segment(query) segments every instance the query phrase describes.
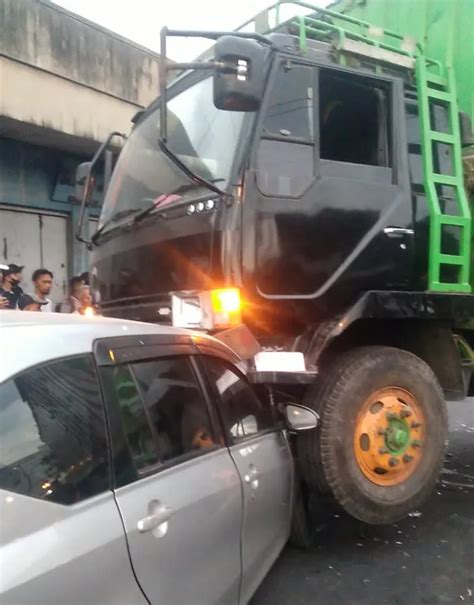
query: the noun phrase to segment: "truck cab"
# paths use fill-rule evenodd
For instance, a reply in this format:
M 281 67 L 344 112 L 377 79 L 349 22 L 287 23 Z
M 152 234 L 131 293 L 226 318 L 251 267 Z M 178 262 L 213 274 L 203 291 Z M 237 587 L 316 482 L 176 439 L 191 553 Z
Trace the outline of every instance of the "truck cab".
M 171 293 L 208 291 L 218 288 L 239 288 L 243 301 L 243 320 L 259 338 L 272 340 L 279 325 L 279 336 L 296 336 L 315 316 L 325 319 L 344 307 L 362 291 L 415 289 L 421 272 L 415 270 L 416 262 L 427 273 L 426 221 L 423 201 L 411 196 L 408 137 L 416 130 L 416 117 L 409 113 L 402 79 L 335 64 L 327 44 L 317 43 L 302 59 L 294 36 L 278 34 L 269 37 L 276 49 L 266 54 L 263 73 L 262 101 L 258 111 L 246 112 L 217 109 L 213 102 L 213 77 L 197 70 L 178 79 L 168 90 L 168 147 L 194 172 L 219 188 L 216 192 L 186 175 L 159 146 L 160 98 L 140 116 L 118 159 L 106 196 L 94 243 L 92 271 L 104 313 L 160 322 L 171 320 Z M 137 222 L 137 213 L 152 207 L 152 211 Z
M 119 155 L 106 192 L 97 231 L 92 237 L 92 285 L 103 315 L 208 331 L 232 345 L 254 370 L 255 380 L 267 388 L 273 405 L 277 394 L 297 394 L 322 417 L 319 430 L 298 439 L 297 458 L 305 486 L 333 499 L 350 514 L 367 523 L 388 523 L 402 517 L 425 500 L 436 482 L 442 463 L 447 430 L 446 397 L 461 399 L 474 390 L 471 378 L 474 361 L 474 299 L 472 295 L 471 258 L 472 213 L 463 182 L 461 148 L 466 141 L 460 130 L 456 85 L 452 69 L 424 56 L 422 43 L 327 9 L 317 9 L 304 2 L 279 2 L 305 9 L 307 14 L 252 33 L 162 31 L 162 72 L 160 97 L 134 119 L 134 126 Z M 198 62 L 174 65 L 166 62 L 166 40 L 169 35 L 210 37 L 217 41 L 208 55 Z M 87 174 L 83 209 L 93 181 L 94 161 Z M 181 69 L 182 73 L 167 87 L 166 73 Z

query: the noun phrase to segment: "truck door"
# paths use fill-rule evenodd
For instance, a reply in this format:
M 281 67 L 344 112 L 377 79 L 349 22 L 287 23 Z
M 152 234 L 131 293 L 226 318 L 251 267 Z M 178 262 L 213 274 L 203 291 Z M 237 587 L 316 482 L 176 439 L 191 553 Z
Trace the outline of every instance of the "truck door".
M 401 84 L 387 79 L 362 75 L 338 68 L 324 68 L 286 60 L 277 65 L 271 78 L 272 86 L 262 108 L 263 117 L 257 134 L 258 140 L 253 157 L 254 178 L 248 178 L 244 211 L 244 274 L 255 278 L 254 289 L 262 296 L 268 298 L 292 297 L 319 298 L 335 284 L 349 285 L 359 291 L 368 289 L 406 287 L 411 279 L 413 227 L 406 162 L 406 145 L 400 117 L 403 111 Z

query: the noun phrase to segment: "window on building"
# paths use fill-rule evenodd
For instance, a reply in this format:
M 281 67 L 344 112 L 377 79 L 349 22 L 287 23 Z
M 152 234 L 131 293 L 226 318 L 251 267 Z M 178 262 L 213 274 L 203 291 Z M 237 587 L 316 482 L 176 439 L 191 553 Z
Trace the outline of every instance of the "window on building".
M 390 167 L 388 113 L 388 101 L 386 89 L 373 84 L 372 80 L 322 69 L 320 73 L 319 88 L 320 155 L 322 159 L 359 164 Z
M 211 382 L 215 384 L 221 399 L 220 405 L 227 430 L 235 442 L 254 436 L 269 429 L 276 428 L 271 409 L 259 400 L 250 384 L 224 361 L 208 356 L 206 363 Z
M 82 356 L 57 361 L 30 369 L 0 385 L 0 487 L 13 492 L 62 504 L 72 504 L 109 489 L 109 472 L 105 417 L 92 356 Z

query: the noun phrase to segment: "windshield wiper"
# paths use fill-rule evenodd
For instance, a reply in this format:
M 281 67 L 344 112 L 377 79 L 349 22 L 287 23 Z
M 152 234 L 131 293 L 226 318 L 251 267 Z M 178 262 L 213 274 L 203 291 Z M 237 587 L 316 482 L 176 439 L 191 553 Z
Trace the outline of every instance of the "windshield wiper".
M 94 243 L 96 243 L 98 237 L 103 233 L 106 228 L 115 223 L 119 220 L 128 216 L 141 212 L 140 209 L 134 208 L 127 208 L 122 210 L 121 210 L 116 213 L 107 221 L 92 235 L 91 240 Z
M 134 224 L 139 222 L 156 210 L 163 206 L 179 200 L 182 194 L 190 191 L 201 186 L 201 184 L 195 182 L 188 185 L 184 185 L 169 193 L 163 194 L 158 197 L 148 208 L 146 208 L 133 217 Z M 213 183 L 226 180 L 222 178 L 218 178 L 208 182 Z
M 177 166 L 193 181 L 220 195 L 225 195 L 226 193 L 210 181 L 202 177 L 195 173 L 183 162 L 179 158 L 173 151 L 171 151 L 164 140 L 160 138 L 158 141 L 159 146 L 161 151 Z

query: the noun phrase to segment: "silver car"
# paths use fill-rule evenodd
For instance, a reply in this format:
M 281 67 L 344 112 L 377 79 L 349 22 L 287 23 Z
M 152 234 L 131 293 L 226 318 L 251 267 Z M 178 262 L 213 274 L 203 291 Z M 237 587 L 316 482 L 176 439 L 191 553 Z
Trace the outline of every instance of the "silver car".
M 289 537 L 292 511 L 294 468 L 285 431 L 268 406 L 263 405 L 238 367 L 240 361 L 229 348 L 212 338 L 179 330 L 132 322 L 65 315 L 2 311 L 0 315 L 2 358 L 0 366 L 0 602 L 5 603 L 115 604 L 154 603 L 166 605 L 232 604 L 247 603 Z

